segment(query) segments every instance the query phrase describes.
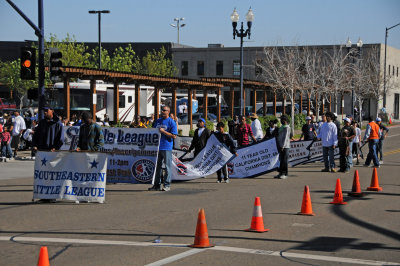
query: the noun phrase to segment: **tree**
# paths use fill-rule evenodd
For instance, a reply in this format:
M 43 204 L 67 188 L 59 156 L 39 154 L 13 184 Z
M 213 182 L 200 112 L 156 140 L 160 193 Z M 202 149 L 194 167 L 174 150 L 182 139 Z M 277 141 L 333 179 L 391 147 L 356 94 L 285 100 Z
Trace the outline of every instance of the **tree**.
M 177 71 L 172 59 L 168 58 L 167 57 L 166 49 L 163 47 L 158 51 L 154 50 L 150 52 L 147 52 L 146 56 L 142 58 L 141 63 L 141 68 L 139 72 L 143 74 L 146 74 L 160 76 L 173 76 Z
M 23 100 L 26 94 L 28 89 L 37 88 L 38 85 L 36 80 L 22 80 L 20 77 L 20 59 L 15 60 L 7 62 L 0 62 L 0 82 L 6 84 L 10 89 L 10 91 L 15 92 L 15 95 L 19 98 L 20 102 L 20 108 L 24 107 L 23 106 Z

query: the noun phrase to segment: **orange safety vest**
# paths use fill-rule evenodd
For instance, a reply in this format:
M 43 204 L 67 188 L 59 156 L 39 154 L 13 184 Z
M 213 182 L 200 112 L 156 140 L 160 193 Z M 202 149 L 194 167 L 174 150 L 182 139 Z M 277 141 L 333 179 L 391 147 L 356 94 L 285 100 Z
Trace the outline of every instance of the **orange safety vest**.
M 368 139 L 379 139 L 379 126 L 378 124 L 374 122 L 370 122 L 369 124 L 371 128 L 370 134 Z

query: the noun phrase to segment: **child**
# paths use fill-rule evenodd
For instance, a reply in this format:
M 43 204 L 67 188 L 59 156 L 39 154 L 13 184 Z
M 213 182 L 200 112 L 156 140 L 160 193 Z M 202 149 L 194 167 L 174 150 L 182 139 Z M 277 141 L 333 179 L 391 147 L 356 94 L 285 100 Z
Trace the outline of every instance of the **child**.
M 4 132 L 0 133 L 1 153 L 1 158 L 0 162 L 1 161 L 7 162 L 7 157 L 9 160 L 12 156 L 12 152 L 10 144 L 11 140 L 11 136 L 9 130 L 11 129 L 8 127 L 4 127 L 3 131 Z
M 347 157 L 349 154 L 349 141 L 347 135 L 349 130 L 345 129 L 341 131 L 341 136 L 338 142 L 340 158 L 340 172 L 349 172 L 349 168 L 347 164 Z
M 356 154 L 356 158 L 357 160 L 356 165 L 359 165 L 360 152 L 361 134 L 361 130 L 358 125 L 358 122 L 354 120 L 353 119 L 352 124 L 354 128 L 356 133 L 356 137 L 354 139 L 353 137 L 352 146 L 353 144 L 352 151 L 355 156 Z
M 219 122 L 216 127 L 217 131 L 214 133 L 218 140 L 222 143 L 226 145 L 230 148 L 231 153 L 234 153 L 237 157 L 236 149 L 232 138 L 230 134 L 224 132 L 224 129 L 225 125 L 223 122 Z M 225 183 L 229 183 L 229 178 L 228 176 L 226 164 L 223 167 L 217 171 L 217 179 L 218 177 L 217 183 L 221 183 L 222 179 L 221 172 L 223 173 Z

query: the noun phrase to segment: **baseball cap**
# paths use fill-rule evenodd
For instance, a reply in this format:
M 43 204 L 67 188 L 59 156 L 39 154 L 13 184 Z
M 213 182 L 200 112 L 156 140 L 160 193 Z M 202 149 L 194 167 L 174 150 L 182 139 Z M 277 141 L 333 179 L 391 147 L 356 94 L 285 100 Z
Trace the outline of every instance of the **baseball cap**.
M 197 121 L 201 122 L 199 121 L 206 123 L 205 119 L 201 118 Z
M 351 121 L 350 119 L 346 117 L 345 119 L 344 117 L 344 121 L 348 122 L 352 122 Z
M 311 120 L 311 118 L 312 117 L 308 116 L 304 119 L 307 120 Z
M 376 120 L 376 122 L 381 122 L 383 120 L 381 118 L 377 117 Z

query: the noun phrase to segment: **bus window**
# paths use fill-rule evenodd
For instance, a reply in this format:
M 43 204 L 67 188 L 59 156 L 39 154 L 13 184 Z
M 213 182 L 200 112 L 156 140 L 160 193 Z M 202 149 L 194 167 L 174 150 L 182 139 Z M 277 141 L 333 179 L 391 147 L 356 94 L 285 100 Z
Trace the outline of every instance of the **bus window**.
M 120 95 L 119 100 L 119 108 L 125 108 L 125 97 L 127 96 L 123 95 Z
M 99 111 L 105 108 L 104 99 L 105 99 L 105 95 L 103 94 L 97 94 L 97 100 L 96 111 Z
M 132 103 L 132 96 L 128 96 L 128 103 Z

